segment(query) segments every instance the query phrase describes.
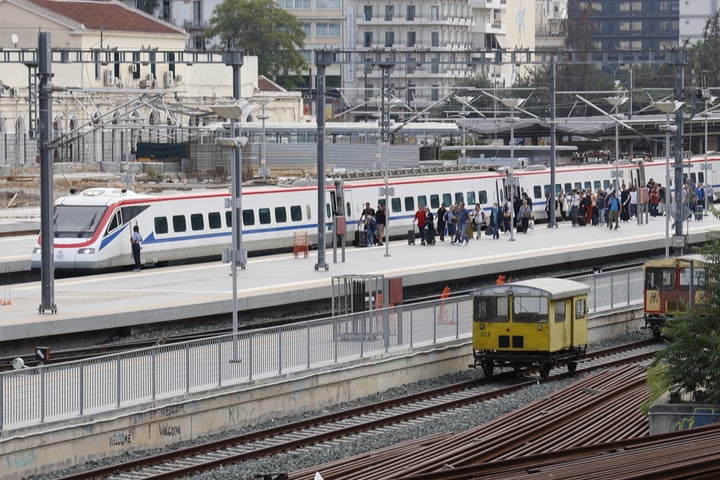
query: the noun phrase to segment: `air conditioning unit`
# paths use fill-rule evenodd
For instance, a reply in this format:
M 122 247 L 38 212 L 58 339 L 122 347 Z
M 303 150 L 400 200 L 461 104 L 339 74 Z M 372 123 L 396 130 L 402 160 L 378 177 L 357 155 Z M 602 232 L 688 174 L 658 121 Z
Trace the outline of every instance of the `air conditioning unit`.
M 10 87 L 9 92 L 10 97 L 16 97 L 18 94 L 19 93 L 17 88 L 11 88 Z
M 103 75 L 104 85 L 106 86 L 110 86 L 115 85 L 117 79 L 114 75 L 114 74 L 113 70 L 105 70 Z
M 166 71 L 164 74 L 164 81 L 165 87 L 173 87 L 175 83 L 174 71 Z
M 132 73 L 136 73 L 138 70 L 138 65 L 136 64 L 130 64 L 129 67 L 129 72 Z
M 155 80 L 154 74 L 152 73 L 148 73 L 146 76 L 146 81 L 147 79 L 150 83 L 151 82 Z
M 176 84 L 178 84 L 182 83 L 183 79 L 182 75 L 175 75 L 175 80 Z
M 144 89 L 148 87 L 148 82 L 145 80 L 140 80 L 139 83 L 139 87 L 142 89 Z

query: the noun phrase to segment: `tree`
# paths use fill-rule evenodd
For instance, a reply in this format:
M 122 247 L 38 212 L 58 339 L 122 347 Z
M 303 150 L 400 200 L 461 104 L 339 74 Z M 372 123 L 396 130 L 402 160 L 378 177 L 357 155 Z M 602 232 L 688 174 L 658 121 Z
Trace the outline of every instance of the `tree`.
M 694 84 L 706 87 L 716 86 L 720 85 L 720 64 L 717 60 L 720 56 L 720 10 L 708 19 L 704 28 L 703 36 L 703 40 L 689 49 L 688 62 L 688 66 L 695 81 Z
M 206 33 L 207 38 L 219 37 L 222 47 L 231 50 L 244 50 L 246 55 L 258 56 L 258 72 L 275 81 L 280 77 L 299 78 L 302 71 L 308 67 L 301 51 L 304 45 L 305 34 L 302 28 L 302 23 L 293 15 L 278 7 L 273 0 L 225 0 L 214 9 L 210 22 L 211 26 Z
M 707 314 L 701 315 L 694 311 L 683 314 L 666 323 L 662 331 L 665 336 L 670 339 L 665 349 L 658 353 L 653 365 L 659 373 L 664 388 L 674 390 L 682 389 L 693 394 L 696 401 L 716 404 L 720 402 L 720 325 L 720 232 L 710 232 L 707 244 L 699 250 L 710 264 L 705 269 L 705 287 L 710 293 L 711 297 L 707 310 Z M 715 217 L 720 216 L 720 212 L 713 210 Z

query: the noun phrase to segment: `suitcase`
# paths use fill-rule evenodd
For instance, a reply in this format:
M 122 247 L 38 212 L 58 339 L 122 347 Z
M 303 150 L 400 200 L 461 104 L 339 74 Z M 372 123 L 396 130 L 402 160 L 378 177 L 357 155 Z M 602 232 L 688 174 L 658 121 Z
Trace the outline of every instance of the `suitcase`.
M 579 218 L 578 216 L 577 222 L 579 226 L 586 226 L 587 222 L 586 217 L 584 216 L 580 216 Z
M 365 231 L 355 231 L 355 241 L 354 243 L 356 247 L 367 247 L 367 235 Z
M 408 245 L 414 245 L 415 243 L 415 230 L 413 229 L 409 230 L 408 229 L 407 235 Z
M 491 226 L 487 226 L 485 230 L 486 235 L 491 236 L 494 234 L 494 228 Z
M 703 207 L 702 205 L 698 205 L 696 206 L 695 215 L 695 220 L 702 220 L 703 218 Z

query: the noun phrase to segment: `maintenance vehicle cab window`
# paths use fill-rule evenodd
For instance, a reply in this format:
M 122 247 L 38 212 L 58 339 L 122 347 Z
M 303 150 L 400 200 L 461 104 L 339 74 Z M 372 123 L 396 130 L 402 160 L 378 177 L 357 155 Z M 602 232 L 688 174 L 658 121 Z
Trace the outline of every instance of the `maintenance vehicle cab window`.
M 532 297 L 516 296 L 513 300 L 513 321 L 519 323 L 548 323 L 548 302 L 546 298 L 534 296 Z

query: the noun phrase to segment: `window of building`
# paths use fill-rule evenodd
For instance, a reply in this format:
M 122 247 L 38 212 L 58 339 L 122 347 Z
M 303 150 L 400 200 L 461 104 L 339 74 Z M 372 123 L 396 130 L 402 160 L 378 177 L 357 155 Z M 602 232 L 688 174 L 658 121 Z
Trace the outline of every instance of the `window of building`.
M 433 85 L 431 88 L 431 101 L 439 101 L 439 88 L 437 85 Z
M 385 46 L 387 47 L 391 47 L 394 45 L 395 37 L 395 33 L 391 31 L 389 31 L 385 33 Z
M 440 42 L 440 39 L 439 32 L 431 32 L 431 46 L 434 47 L 438 47 Z
M 318 22 L 316 25 L 316 37 L 336 37 L 340 36 L 340 24 L 335 22 Z
M 416 32 L 412 31 L 407 33 L 407 46 L 410 47 L 414 47 L 416 43 Z
M 369 48 L 372 46 L 373 40 L 373 32 L 364 32 L 364 39 L 363 43 L 364 47 Z
M 438 21 L 439 19 L 439 7 L 435 5 L 433 6 L 431 6 L 431 20 L 434 21 Z
M 340 0 L 316 0 L 316 8 L 319 9 L 340 9 Z
M 363 19 L 366 21 L 371 21 L 373 16 L 373 7 L 370 5 L 365 5 L 363 8 Z
M 311 23 L 303 23 L 302 25 L 302 29 L 305 34 L 307 37 L 311 37 L 312 35 L 312 27 Z
M 406 20 L 409 21 L 414 21 L 415 19 L 415 14 L 416 10 L 414 5 L 408 5 L 406 11 Z
M 385 8 L 385 20 L 388 21 L 392 21 L 394 16 L 394 6 L 392 5 L 386 5 Z

